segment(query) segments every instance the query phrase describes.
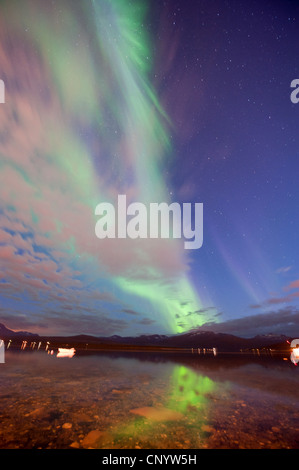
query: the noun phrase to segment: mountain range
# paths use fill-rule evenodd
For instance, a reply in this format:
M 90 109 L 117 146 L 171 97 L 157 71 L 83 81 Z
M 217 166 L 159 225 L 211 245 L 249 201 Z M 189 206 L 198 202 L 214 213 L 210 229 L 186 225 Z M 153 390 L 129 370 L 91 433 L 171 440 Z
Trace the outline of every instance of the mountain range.
M 76 345 L 76 347 L 88 347 L 90 349 L 95 349 L 107 347 L 110 349 L 133 348 L 167 348 L 171 349 L 180 348 L 202 348 L 210 349 L 215 347 L 220 352 L 239 352 L 240 350 L 269 348 L 278 349 L 289 349 L 287 341 L 293 339 L 282 335 L 275 335 L 269 334 L 256 336 L 252 338 L 246 338 L 223 333 L 215 333 L 210 331 L 194 330 L 185 333 L 173 335 L 143 335 L 136 337 L 124 337 L 116 335 L 108 337 L 98 337 L 90 335 L 62 336 L 43 336 L 25 331 L 14 331 L 5 327 L 5 325 L 0 323 L 0 338 L 6 340 L 10 339 L 14 342 L 20 342 L 24 340 L 37 341 L 49 341 L 53 344 L 60 344 Z

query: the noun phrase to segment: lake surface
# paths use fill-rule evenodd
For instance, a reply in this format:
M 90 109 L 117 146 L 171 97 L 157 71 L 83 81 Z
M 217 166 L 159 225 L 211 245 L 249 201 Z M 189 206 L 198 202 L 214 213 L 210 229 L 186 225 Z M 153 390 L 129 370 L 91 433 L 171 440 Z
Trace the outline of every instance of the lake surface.
M 146 353 L 78 353 L 72 358 L 59 358 L 49 355 L 44 351 L 7 351 L 5 357 L 5 364 L 0 364 L 0 448 L 39 448 L 166 449 L 269 448 L 299 448 L 299 368 L 281 357 L 265 357 L 234 355 L 205 356 Z

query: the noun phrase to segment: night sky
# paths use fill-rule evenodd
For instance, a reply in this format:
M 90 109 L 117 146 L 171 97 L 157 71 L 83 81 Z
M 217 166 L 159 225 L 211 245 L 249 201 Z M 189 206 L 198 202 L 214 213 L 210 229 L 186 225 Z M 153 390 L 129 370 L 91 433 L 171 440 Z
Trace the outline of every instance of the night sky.
M 291 1 L 226 1 L 222 0 L 172 1 L 81 0 L 21 1 L 6 0 L 0 3 L 0 79 L 5 83 L 5 103 L 0 105 L 0 319 L 9 328 L 47 334 L 93 334 L 98 336 L 181 333 L 196 328 L 245 336 L 260 334 L 299 335 L 299 253 L 298 249 L 299 105 L 291 102 L 291 81 L 299 78 L 299 4 Z M 118 194 L 126 194 L 129 202 L 200 202 L 204 205 L 203 246 L 197 250 L 185 250 L 181 239 L 98 239 L 95 235 L 95 205 L 105 201 L 116 204 Z

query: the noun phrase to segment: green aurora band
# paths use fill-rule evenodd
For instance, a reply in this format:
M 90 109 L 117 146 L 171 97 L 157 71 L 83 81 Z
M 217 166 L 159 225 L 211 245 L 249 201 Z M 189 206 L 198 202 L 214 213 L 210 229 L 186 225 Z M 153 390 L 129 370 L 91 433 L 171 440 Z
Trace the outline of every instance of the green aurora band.
M 202 308 L 202 304 L 188 276 L 188 260 L 180 240 L 138 240 L 98 241 L 94 234 L 95 217 L 94 210 L 100 201 L 116 201 L 117 194 L 126 194 L 131 201 L 137 200 L 146 204 L 156 201 L 170 202 L 169 190 L 163 176 L 163 166 L 173 156 L 168 130 L 173 124 L 163 109 L 150 81 L 153 63 L 150 37 L 145 28 L 148 5 L 143 1 L 129 2 L 122 0 L 96 0 L 70 3 L 66 1 L 59 2 L 59 17 L 50 4 L 38 9 L 38 3 L 29 0 L 22 3 L 22 15 L 15 1 L 6 2 L 4 7 L 8 24 L 21 34 L 26 30 L 26 37 L 35 49 L 47 77 L 55 113 L 40 104 L 37 110 L 42 116 L 42 124 L 47 131 L 43 141 L 44 149 L 39 154 L 39 161 L 47 178 L 46 185 L 42 173 L 33 176 L 26 164 L 18 166 L 18 174 L 29 187 L 34 188 L 34 203 L 30 200 L 26 209 L 31 216 L 33 231 L 42 232 L 38 202 L 54 197 L 48 217 L 52 224 L 42 235 L 64 251 L 68 264 L 77 269 L 91 265 L 96 277 L 92 285 L 99 291 L 103 282 L 121 303 L 151 312 L 152 320 L 169 332 L 179 333 L 203 324 L 206 317 L 193 315 L 190 311 Z M 64 202 L 54 195 L 58 182 L 49 180 L 47 167 L 59 172 L 61 188 L 59 193 Z M 165 269 L 159 262 L 165 258 L 170 266 Z M 130 261 L 120 263 L 125 254 Z M 82 241 L 82 224 L 86 235 Z M 12 166 L 11 162 L 4 160 L 4 165 Z M 63 216 L 68 211 L 69 221 Z M 29 98 L 35 99 L 34 90 Z M 83 214 L 81 222 L 78 213 Z

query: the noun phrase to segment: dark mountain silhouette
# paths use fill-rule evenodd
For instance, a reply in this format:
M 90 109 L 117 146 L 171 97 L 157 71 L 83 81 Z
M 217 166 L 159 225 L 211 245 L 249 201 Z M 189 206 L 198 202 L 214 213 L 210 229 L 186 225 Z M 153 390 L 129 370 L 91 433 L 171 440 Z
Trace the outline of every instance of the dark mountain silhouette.
M 220 352 L 238 352 L 242 350 L 269 348 L 275 349 L 277 344 L 277 349 L 287 349 L 290 347 L 286 340 L 292 340 L 284 335 L 259 335 L 252 338 L 245 338 L 223 333 L 215 333 L 210 331 L 194 330 L 185 333 L 174 335 L 143 335 L 136 337 L 123 337 L 116 335 L 108 337 L 98 337 L 90 335 L 60 336 L 40 336 L 36 334 L 25 331 L 14 331 L 7 328 L 0 322 L 0 339 L 10 339 L 16 341 L 28 340 L 49 341 L 53 344 L 61 344 L 76 345 L 76 347 L 101 348 L 107 347 L 121 349 L 122 347 L 161 348 L 168 348 L 172 349 L 179 348 L 191 348 L 210 349 L 215 347 Z
M 14 331 L 7 328 L 6 328 L 4 324 L 0 323 L 0 338 L 3 339 L 8 339 L 19 338 L 26 339 L 27 337 L 34 338 L 39 338 L 39 335 L 25 331 Z
M 144 335 L 137 337 L 121 337 L 99 338 L 103 341 L 108 340 L 113 343 L 122 343 L 138 345 L 159 346 L 169 348 L 203 348 L 210 349 L 215 347 L 220 351 L 228 351 L 232 352 L 236 351 L 240 351 L 240 349 L 265 348 L 276 343 L 284 343 L 288 346 L 286 342 L 288 338 L 284 335 L 260 335 L 253 338 L 245 338 L 223 333 L 216 333 L 209 331 L 193 330 L 186 333 L 171 336 L 159 335 Z

